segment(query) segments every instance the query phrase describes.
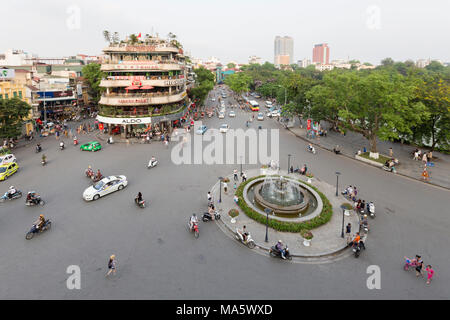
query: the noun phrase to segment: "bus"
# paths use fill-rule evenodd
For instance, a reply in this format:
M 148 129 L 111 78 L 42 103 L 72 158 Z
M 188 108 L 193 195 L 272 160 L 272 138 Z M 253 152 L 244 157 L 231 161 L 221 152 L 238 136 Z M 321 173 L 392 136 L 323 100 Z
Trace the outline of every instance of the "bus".
M 250 107 L 250 109 L 253 111 L 259 111 L 259 105 L 256 101 L 252 100 L 249 101 Z

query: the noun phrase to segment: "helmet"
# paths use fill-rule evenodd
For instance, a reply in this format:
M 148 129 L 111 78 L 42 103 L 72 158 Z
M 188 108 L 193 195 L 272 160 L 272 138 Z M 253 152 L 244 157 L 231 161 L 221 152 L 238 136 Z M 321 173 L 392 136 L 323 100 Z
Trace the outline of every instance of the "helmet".
M 9 188 L 10 190 L 15 188 L 13 187 L 15 186 L 10 186 Z
M 367 218 L 367 214 L 364 214 L 364 218 Z
M 278 240 L 279 243 L 282 243 L 282 240 Z
M 110 256 L 110 259 L 114 259 L 115 257 L 114 253 L 113 255 Z
M 91 169 L 91 165 L 89 165 L 88 168 Z
M 196 213 L 193 213 L 194 218 L 196 215 Z
M 39 217 L 42 218 L 45 216 L 42 214 L 41 213 Z

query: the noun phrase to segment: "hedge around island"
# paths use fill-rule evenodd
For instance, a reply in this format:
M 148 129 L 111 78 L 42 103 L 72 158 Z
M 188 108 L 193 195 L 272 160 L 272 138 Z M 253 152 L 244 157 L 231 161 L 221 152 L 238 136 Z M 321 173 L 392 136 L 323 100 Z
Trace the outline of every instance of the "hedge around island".
M 328 199 L 315 187 L 298 179 L 298 181 L 310 187 L 316 191 L 322 199 L 323 207 L 320 214 L 310 220 L 303 222 L 292 222 L 280 221 L 273 219 L 269 219 L 268 226 L 278 231 L 285 232 L 298 233 L 308 231 L 318 227 L 326 223 L 330 220 L 333 213 L 332 207 Z M 266 225 L 266 217 L 249 207 L 245 201 L 243 195 L 243 191 L 246 185 L 252 181 L 266 176 L 260 175 L 249 179 L 238 187 L 235 194 L 238 198 L 238 204 L 242 211 L 250 218 L 262 224 Z

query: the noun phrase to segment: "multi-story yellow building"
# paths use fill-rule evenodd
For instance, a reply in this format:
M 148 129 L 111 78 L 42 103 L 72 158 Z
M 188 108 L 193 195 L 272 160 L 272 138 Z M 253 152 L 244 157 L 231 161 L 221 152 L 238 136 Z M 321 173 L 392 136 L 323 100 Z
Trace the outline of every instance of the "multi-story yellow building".
M 27 70 L 19 69 L 15 69 L 11 74 L 15 74 L 11 77 L 2 78 L 0 81 L 0 99 L 5 99 L 18 98 L 32 106 L 28 117 L 24 119 L 25 123 L 25 130 L 27 134 L 33 131 L 33 126 L 31 122 L 37 110 L 37 105 L 38 105 L 35 101 L 37 92 L 36 88 L 32 86 L 32 72 Z M 4 70 L 8 69 L 0 69 L 0 71 Z
M 170 131 L 174 123 L 182 117 L 188 106 L 188 100 L 186 92 L 186 67 L 183 52 L 178 42 L 153 38 L 148 38 L 137 43 L 123 42 L 119 44 L 112 44 L 103 50 L 107 58 L 102 61 L 101 69 L 106 75 L 99 85 L 106 89 L 99 102 L 99 114 L 97 119 L 108 126 L 109 130 L 120 131 L 123 137 L 136 136 L 145 131 L 152 130 L 157 132 Z

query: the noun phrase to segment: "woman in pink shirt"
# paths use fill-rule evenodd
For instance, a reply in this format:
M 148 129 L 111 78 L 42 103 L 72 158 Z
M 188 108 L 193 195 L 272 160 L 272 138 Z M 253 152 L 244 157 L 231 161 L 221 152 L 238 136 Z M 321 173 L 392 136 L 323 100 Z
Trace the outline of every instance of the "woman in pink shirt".
M 424 270 L 427 271 L 427 284 L 430 284 L 431 281 L 435 271 L 433 270 L 431 265 L 427 265 L 426 269 Z

